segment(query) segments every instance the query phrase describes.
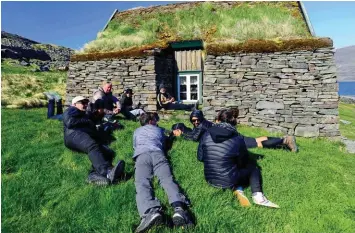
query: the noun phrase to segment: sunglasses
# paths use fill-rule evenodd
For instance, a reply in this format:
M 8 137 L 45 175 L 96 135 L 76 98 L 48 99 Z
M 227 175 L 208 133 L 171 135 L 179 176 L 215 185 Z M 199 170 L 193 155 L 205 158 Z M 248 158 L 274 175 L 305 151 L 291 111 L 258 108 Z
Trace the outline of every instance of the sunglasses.
M 192 122 L 200 122 L 200 120 L 198 119 L 192 119 Z

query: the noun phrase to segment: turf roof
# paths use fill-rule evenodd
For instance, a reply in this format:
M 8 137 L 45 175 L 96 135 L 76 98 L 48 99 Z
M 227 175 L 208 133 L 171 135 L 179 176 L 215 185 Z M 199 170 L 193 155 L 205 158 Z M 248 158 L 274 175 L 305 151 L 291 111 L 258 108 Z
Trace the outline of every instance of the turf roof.
M 311 34 L 304 18 L 298 2 L 190 2 L 186 3 L 172 4 L 169 5 L 135 9 L 121 12 L 116 12 L 108 23 L 103 31 L 99 33 L 97 39 L 85 45 L 83 53 L 97 53 L 137 49 L 140 47 L 149 47 L 157 45 L 167 45 L 169 42 L 200 39 L 207 43 L 221 43 L 228 44 L 244 43 L 249 40 L 275 40 L 275 41 L 292 39 L 311 38 Z

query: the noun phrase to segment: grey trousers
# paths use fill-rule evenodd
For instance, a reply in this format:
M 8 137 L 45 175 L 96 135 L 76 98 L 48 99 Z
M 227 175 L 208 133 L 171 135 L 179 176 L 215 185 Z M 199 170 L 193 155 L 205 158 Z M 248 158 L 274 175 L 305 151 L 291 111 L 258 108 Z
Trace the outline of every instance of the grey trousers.
M 160 185 L 162 186 L 168 196 L 169 203 L 171 204 L 175 202 L 181 202 L 185 203 L 186 199 L 184 195 L 180 193 L 178 185 L 174 182 L 172 174 L 170 169 L 169 164 L 163 152 L 147 152 L 147 153 L 139 155 L 136 160 L 135 167 L 135 176 L 136 198 L 137 206 L 139 214 L 142 217 L 147 210 L 154 207 L 160 207 L 161 205 L 159 200 L 154 197 L 154 193 L 153 188 L 151 182 L 154 175 L 158 177 Z

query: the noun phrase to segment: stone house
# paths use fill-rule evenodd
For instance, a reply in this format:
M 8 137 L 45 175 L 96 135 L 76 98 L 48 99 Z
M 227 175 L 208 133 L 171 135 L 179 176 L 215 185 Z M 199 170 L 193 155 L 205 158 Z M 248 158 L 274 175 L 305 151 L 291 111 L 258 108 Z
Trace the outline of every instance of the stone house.
M 219 32 L 213 27 L 198 36 L 181 38 L 175 35 L 164 35 L 169 29 L 162 25 L 163 30 L 157 30 L 159 41 L 110 51 L 101 51 L 97 48 L 72 56 L 69 68 L 67 83 L 67 104 L 78 94 L 90 97 L 93 91 L 105 80 L 110 80 L 113 84 L 113 94 L 120 95 L 126 87 L 134 88 L 135 100 L 144 105 L 146 110 L 157 111 L 156 98 L 159 84 L 165 83 L 172 94 L 180 101 L 187 103 L 198 101 L 202 104 L 206 118 L 212 120 L 219 109 L 237 106 L 240 112 L 239 123 L 266 128 L 272 131 L 279 131 L 286 134 L 309 137 L 339 137 L 338 100 L 338 87 L 333 56 L 332 40 L 328 38 L 316 38 L 302 2 L 279 2 L 263 3 L 257 2 L 247 3 L 254 8 L 266 3 L 268 7 L 278 7 L 282 4 L 282 10 L 289 13 L 289 18 L 296 17 L 303 29 L 302 36 L 286 38 L 278 38 L 271 39 L 249 38 L 245 41 L 231 42 L 213 39 Z M 241 2 L 190 2 L 134 9 L 120 12 L 115 10 L 102 32 L 104 34 L 125 20 L 133 21 L 140 16 L 148 22 L 157 11 L 160 15 L 174 14 L 179 11 L 194 14 L 194 9 L 209 4 L 210 14 L 219 14 L 218 9 L 239 9 Z M 138 22 L 131 30 L 141 27 Z

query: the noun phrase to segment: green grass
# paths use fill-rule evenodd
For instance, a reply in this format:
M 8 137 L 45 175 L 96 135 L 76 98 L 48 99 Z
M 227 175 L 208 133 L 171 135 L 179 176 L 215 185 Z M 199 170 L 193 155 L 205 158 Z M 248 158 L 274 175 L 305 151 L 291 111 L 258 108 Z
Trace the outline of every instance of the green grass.
M 246 3 L 241 4 L 230 9 L 216 5 L 210 2 L 207 2 L 189 9 L 178 9 L 172 13 L 161 12 L 157 9 L 151 13 L 142 15 L 133 12 L 129 15 L 111 21 L 105 31 L 98 33 L 97 39 L 85 45 L 82 52 L 105 52 L 125 48 L 150 44 L 154 43 L 161 39 L 170 41 L 200 39 L 207 41 L 242 42 L 251 39 L 302 38 L 309 37 L 306 25 L 302 18 L 293 16 L 294 12 L 280 3 L 261 3 L 250 5 Z
M 339 104 L 339 108 L 341 119 L 346 120 L 351 122 L 351 124 L 347 125 L 341 122 L 340 123 L 340 128 L 342 135 L 350 139 L 355 140 L 355 105 L 353 104 L 348 104 L 340 102 Z
M 58 92 L 65 100 L 65 92 L 67 73 L 58 71 L 40 72 L 33 72 L 34 66 L 27 67 L 16 65 L 16 61 L 10 59 L 1 63 L 1 105 L 10 108 L 33 107 L 42 106 L 46 104 L 46 98 L 43 92 L 51 90 Z
M 354 168 L 355 156 L 345 152 L 343 144 L 322 139 L 297 139 L 301 151 L 297 154 L 279 150 L 255 149 L 251 151 L 264 157 L 257 161 L 262 168 L 265 193 L 269 199 L 280 205 L 281 209 L 277 210 L 253 206 L 249 208 L 241 208 L 229 189 L 225 191 L 211 187 L 204 180 L 202 163 L 198 162 L 196 158 L 197 143 L 183 141 L 179 137 L 169 154 L 174 176 L 193 204 L 191 209 L 197 220 L 197 226 L 190 232 L 333 232 L 354 232 L 355 226 L 355 172 Z M 90 164 L 86 155 L 69 151 L 63 144 L 62 122 L 45 119 L 46 108 L 27 110 L 2 109 L 1 145 L 2 205 L 2 232 L 9 232 L 132 232 L 139 222 L 135 199 L 135 190 L 133 177 L 115 186 L 103 188 L 87 185 L 85 181 Z M 134 164 L 132 160 L 132 133 L 139 123 L 122 121 L 127 129 L 115 133 L 117 140 L 111 144 L 117 154 L 115 161 L 123 158 L 126 162 L 126 172 L 133 174 Z M 239 127 L 240 132 L 248 136 L 272 135 L 259 128 Z M 162 189 L 155 183 L 157 196 L 167 208 L 166 213 L 171 214 L 171 210 L 168 206 L 167 198 Z M 168 128 L 175 122 L 161 121 L 159 125 Z M 160 227 L 153 232 L 172 232 L 170 228 Z M 347 119 L 354 121 L 354 114 Z M 250 197 L 250 188 L 245 191 Z M 179 232 L 183 230 L 173 230 Z

